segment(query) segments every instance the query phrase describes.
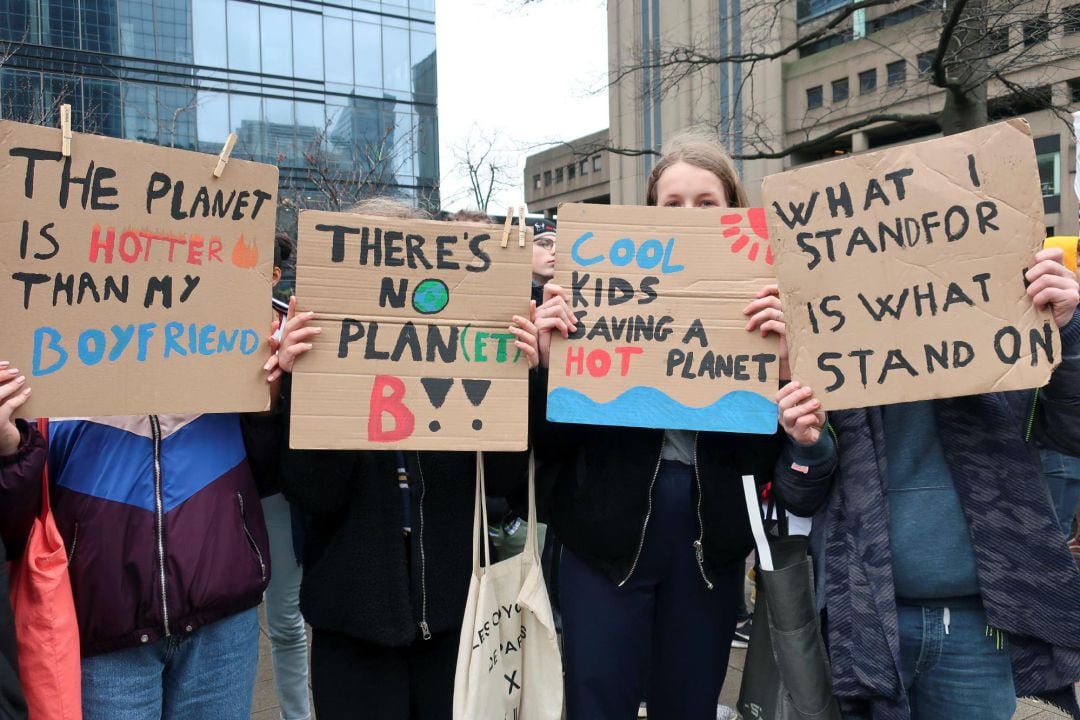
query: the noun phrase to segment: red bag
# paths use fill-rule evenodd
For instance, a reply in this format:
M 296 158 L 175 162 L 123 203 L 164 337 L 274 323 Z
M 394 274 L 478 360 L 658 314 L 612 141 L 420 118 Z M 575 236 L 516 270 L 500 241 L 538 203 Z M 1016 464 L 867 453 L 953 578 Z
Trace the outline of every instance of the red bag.
M 11 603 L 14 613 L 20 679 L 29 709 L 29 720 L 82 720 L 80 650 L 78 626 L 68 570 L 66 550 L 50 509 L 48 471 L 46 465 L 42 478 L 42 499 L 41 510 L 32 527 L 23 557 L 11 564 Z M 47 419 L 38 419 L 38 429 L 47 438 Z

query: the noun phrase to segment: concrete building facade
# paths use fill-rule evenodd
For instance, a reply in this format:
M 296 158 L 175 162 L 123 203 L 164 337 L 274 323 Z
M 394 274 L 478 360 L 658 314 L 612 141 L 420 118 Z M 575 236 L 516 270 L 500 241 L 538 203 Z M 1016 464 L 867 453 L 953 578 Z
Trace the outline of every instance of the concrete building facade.
M 609 133 L 604 130 L 529 156 L 526 161 L 525 172 L 525 199 L 531 213 L 541 213 L 548 218 L 554 217 L 561 203 L 610 203 L 610 166 L 611 156 L 603 149 L 609 146 Z
M 907 0 L 857 12 L 836 23 L 839 13 L 851 0 L 791 0 L 774 13 L 774 4 L 748 0 L 610 0 L 608 7 L 611 148 L 662 150 L 664 140 L 691 126 L 704 126 L 716 131 L 734 156 L 747 156 L 737 162 L 752 202 L 760 202 L 760 179 L 797 165 L 939 136 L 937 124 L 888 119 L 846 132 L 843 128 L 873 113 L 907 117 L 935 116 L 945 104 L 945 92 L 928 82 L 929 61 L 940 37 L 941 3 L 930 0 Z M 1045 106 L 1080 107 L 1080 5 L 1074 0 L 1052 0 L 1028 8 L 1011 24 L 995 18 L 992 46 L 1006 52 L 991 51 L 988 63 L 1000 62 L 1003 79 L 987 84 L 991 120 L 1019 116 L 1028 119 L 1035 139 L 1048 232 L 1077 235 L 1078 202 L 1072 190 L 1076 173 L 1075 138 L 1065 119 Z M 609 153 L 610 197 L 614 204 L 641 204 L 654 157 Z M 746 63 L 706 63 L 672 81 L 678 65 L 642 70 L 643 60 L 667 60 L 673 48 L 689 49 L 701 56 L 745 56 Z M 777 59 L 751 60 L 750 56 L 773 53 L 800 45 Z M 538 207 L 552 205 L 546 193 L 535 198 Z

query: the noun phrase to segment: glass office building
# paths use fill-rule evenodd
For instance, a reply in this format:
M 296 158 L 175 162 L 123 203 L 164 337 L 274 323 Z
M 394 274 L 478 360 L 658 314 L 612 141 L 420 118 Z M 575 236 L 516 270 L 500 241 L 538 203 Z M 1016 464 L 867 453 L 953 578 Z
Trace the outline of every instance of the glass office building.
M 231 131 L 239 136 L 233 155 L 276 164 L 281 168 L 282 193 L 317 206 L 323 183 L 364 184 L 371 189 L 437 207 L 438 151 L 436 99 L 434 0 L 339 0 L 335 3 L 298 0 L 4 0 L 0 5 L 0 38 L 6 51 L 0 54 L 0 114 L 7 119 L 53 124 L 63 101 L 72 104 L 74 129 L 217 154 Z

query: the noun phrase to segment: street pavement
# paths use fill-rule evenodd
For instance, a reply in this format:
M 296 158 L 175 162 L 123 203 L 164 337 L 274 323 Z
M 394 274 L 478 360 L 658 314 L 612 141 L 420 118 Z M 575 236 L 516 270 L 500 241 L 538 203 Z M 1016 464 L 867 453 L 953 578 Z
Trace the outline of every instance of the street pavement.
M 279 720 L 278 703 L 274 689 L 270 651 L 265 622 L 260 607 L 260 622 L 262 629 L 260 640 L 260 658 L 254 696 L 252 720 Z M 742 675 L 742 669 L 746 650 L 732 649 L 728 673 L 721 697 L 721 702 L 731 707 L 735 706 Z M 1033 701 L 1021 700 L 1012 720 L 1055 720 L 1068 717 L 1063 713 Z M 364 720 L 358 716 L 357 720 Z

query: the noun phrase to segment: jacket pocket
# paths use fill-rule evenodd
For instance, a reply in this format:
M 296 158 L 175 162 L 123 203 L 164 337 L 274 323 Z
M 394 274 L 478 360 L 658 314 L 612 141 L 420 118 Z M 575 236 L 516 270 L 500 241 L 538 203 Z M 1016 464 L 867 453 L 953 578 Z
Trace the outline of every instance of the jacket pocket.
M 261 580 L 265 582 L 267 578 L 267 572 L 266 563 L 262 553 L 248 527 L 246 519 L 245 503 L 242 493 L 237 490 L 236 495 L 238 503 L 241 527 L 248 544 L 258 565 Z

